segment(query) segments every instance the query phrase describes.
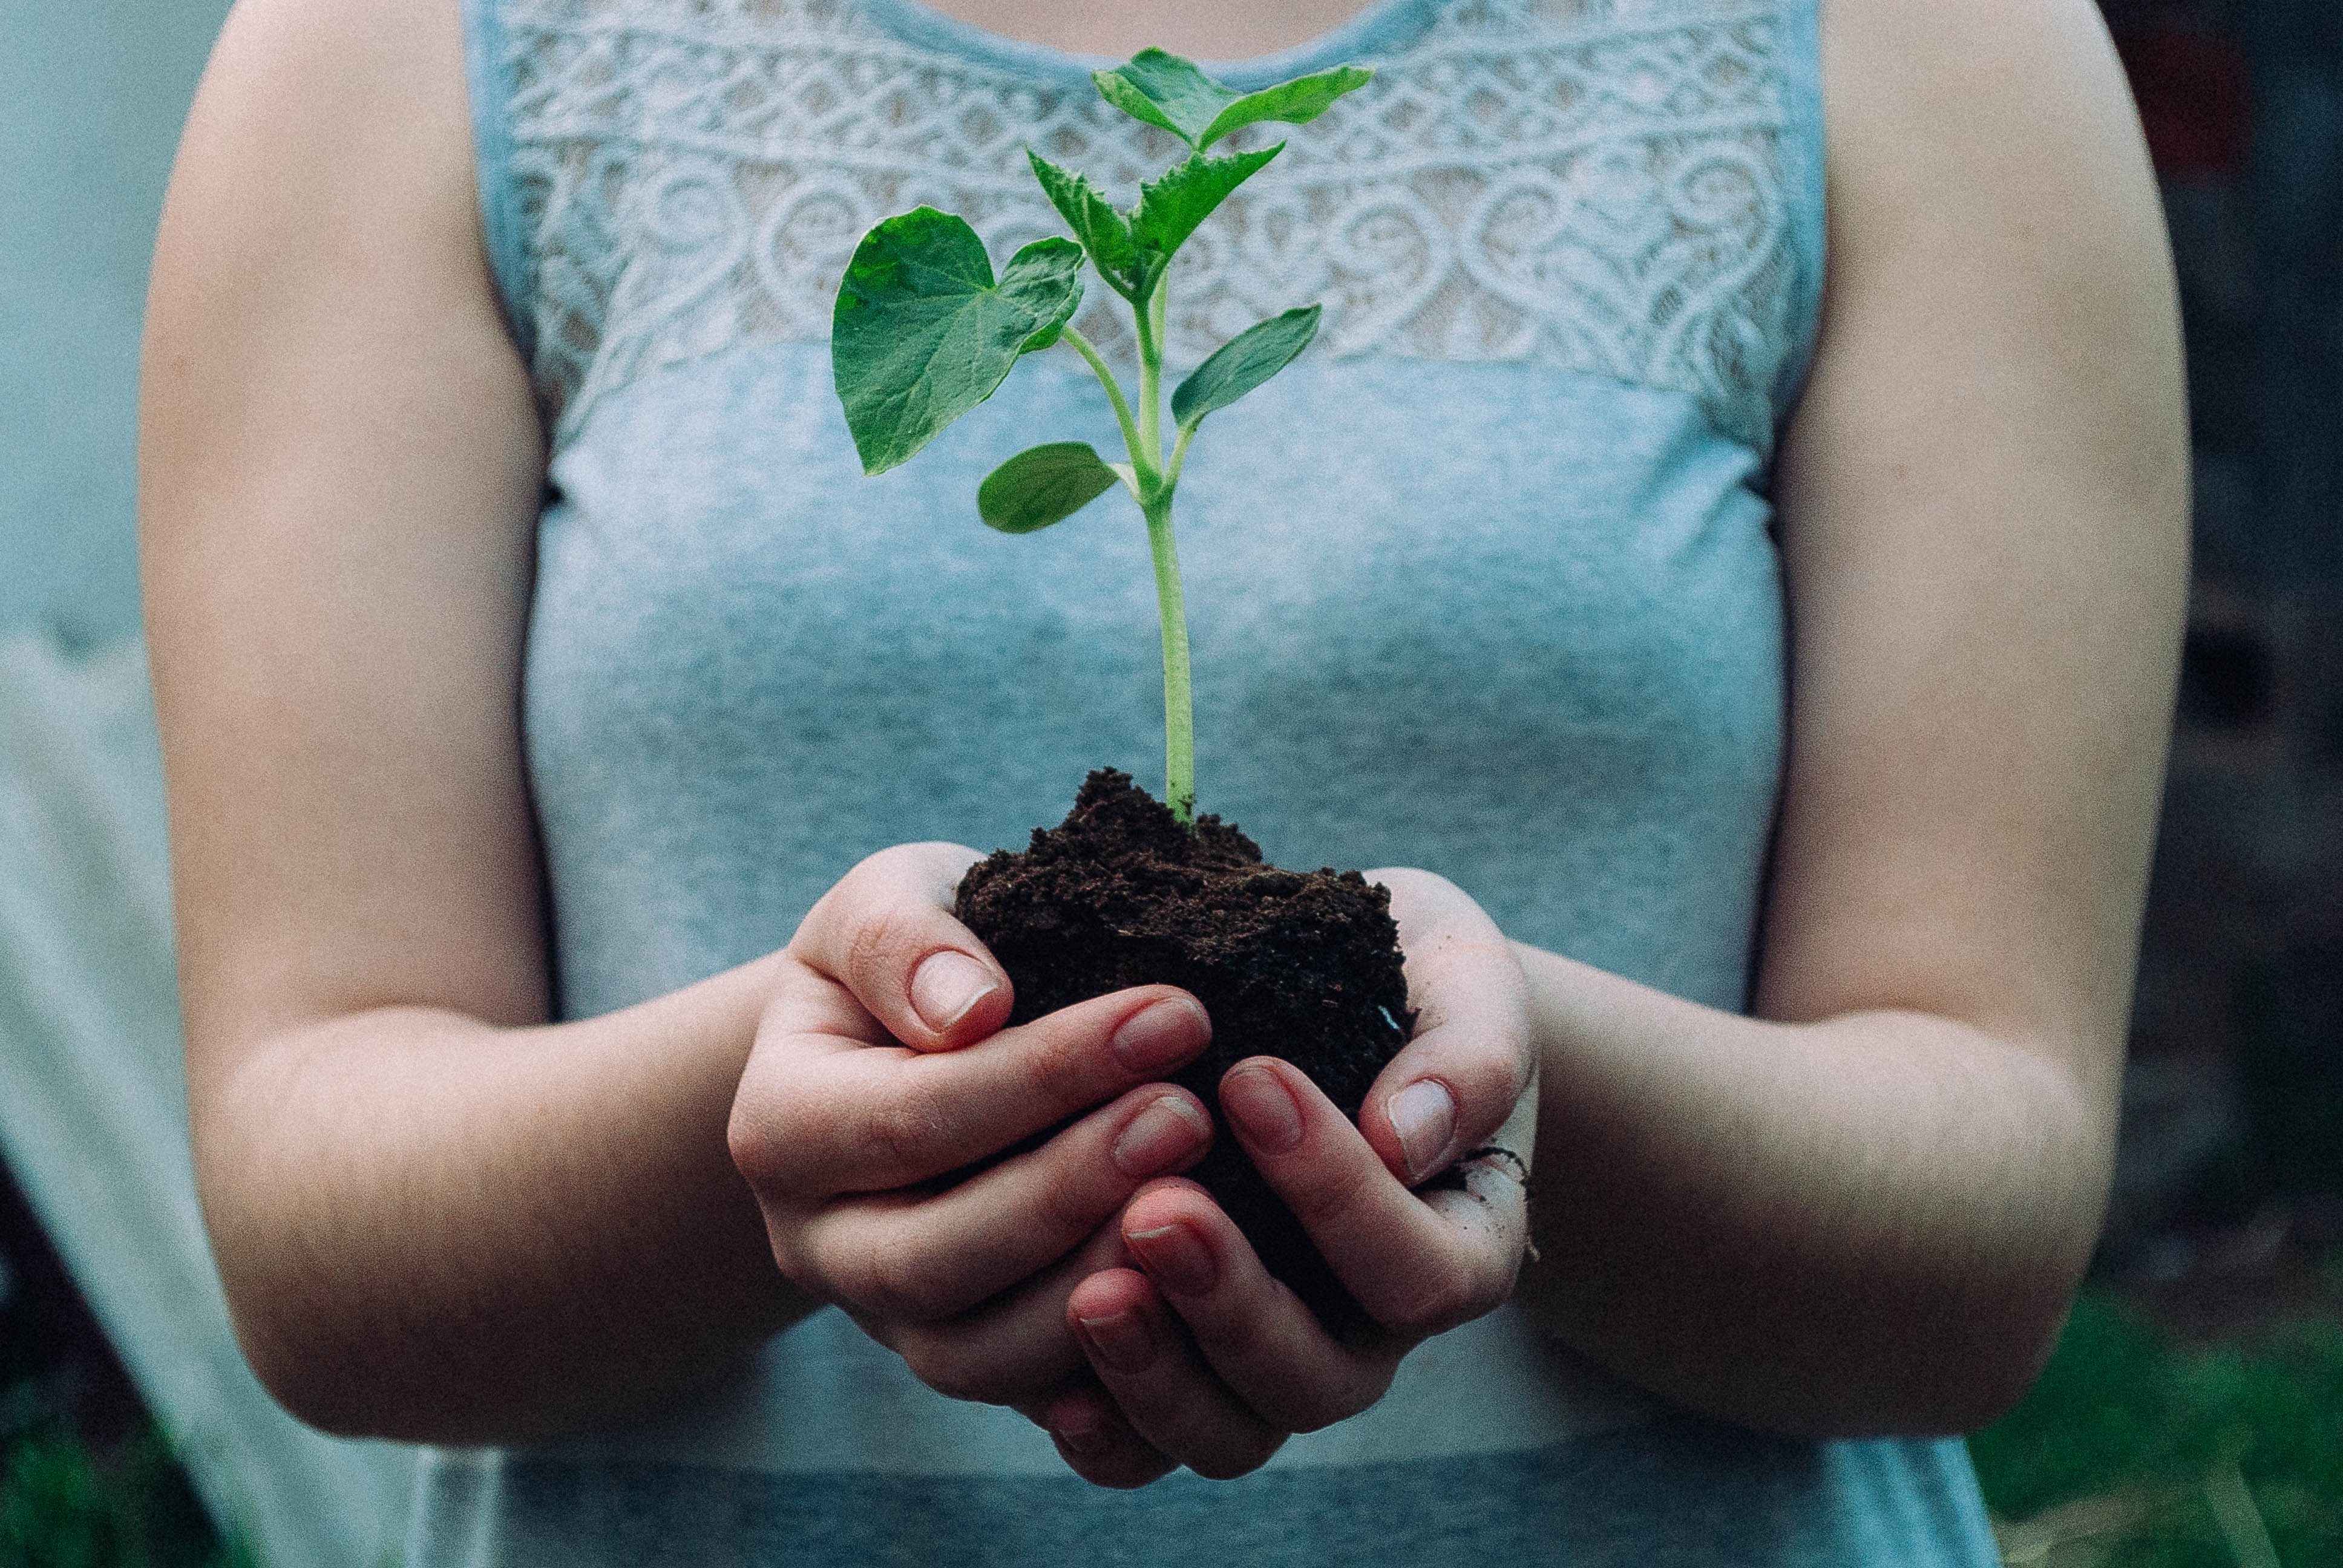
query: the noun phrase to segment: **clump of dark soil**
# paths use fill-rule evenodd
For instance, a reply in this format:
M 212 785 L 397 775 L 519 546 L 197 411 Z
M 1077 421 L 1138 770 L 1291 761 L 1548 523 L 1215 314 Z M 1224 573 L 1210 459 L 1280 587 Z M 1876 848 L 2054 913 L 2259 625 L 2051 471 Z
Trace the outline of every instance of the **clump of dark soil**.
M 1217 1137 L 1204 1161 L 1192 1172 L 1245 1232 L 1272 1274 L 1283 1281 L 1331 1327 L 1354 1322 L 1359 1311 L 1283 1204 L 1258 1174 L 1221 1117 L 1216 1086 L 1231 1065 L 1255 1055 L 1273 1055 L 1300 1066 L 1353 1121 L 1375 1077 L 1408 1040 L 1413 1025 L 1387 891 L 1353 871 L 1301 873 L 1268 866 L 1253 841 L 1213 815 L 1199 816 L 1192 832 L 1120 771 L 1091 772 L 1062 826 L 1035 831 L 1024 852 L 998 851 L 970 869 L 959 888 L 956 912 L 1007 970 L 1016 990 L 1012 1025 L 1136 984 L 1170 983 L 1195 994 L 1213 1021 L 1211 1048 L 1174 1079 L 1213 1110 Z

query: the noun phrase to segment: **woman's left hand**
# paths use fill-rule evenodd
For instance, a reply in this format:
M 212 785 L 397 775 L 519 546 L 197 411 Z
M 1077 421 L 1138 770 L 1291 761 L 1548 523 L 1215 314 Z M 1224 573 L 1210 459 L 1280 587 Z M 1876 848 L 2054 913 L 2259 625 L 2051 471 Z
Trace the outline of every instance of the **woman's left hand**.
M 1418 870 L 1368 872 L 1391 889 L 1418 1030 L 1376 1080 L 1354 1127 L 1296 1067 L 1266 1056 L 1238 1063 L 1221 1081 L 1221 1108 L 1252 1160 L 1300 1220 L 1369 1321 L 1332 1334 L 1261 1262 L 1249 1242 L 1200 1185 L 1175 1178 L 1146 1187 L 1123 1209 L 1121 1234 L 1136 1265 L 1091 1273 L 1069 1298 L 1066 1319 L 1101 1384 L 1059 1395 L 1045 1420 L 1069 1465 L 1100 1485 L 1139 1486 L 1181 1463 L 1211 1479 L 1229 1479 L 1260 1467 L 1292 1433 L 1318 1430 L 1363 1412 L 1383 1395 L 1403 1357 L 1423 1340 L 1488 1312 L 1509 1297 L 1528 1239 L 1525 1185 L 1536 1121 L 1536 1070 L 1524 979 L 1503 935 L 1471 899 L 1444 879 Z M 1413 1190 L 1464 1156 L 1464 1189 Z

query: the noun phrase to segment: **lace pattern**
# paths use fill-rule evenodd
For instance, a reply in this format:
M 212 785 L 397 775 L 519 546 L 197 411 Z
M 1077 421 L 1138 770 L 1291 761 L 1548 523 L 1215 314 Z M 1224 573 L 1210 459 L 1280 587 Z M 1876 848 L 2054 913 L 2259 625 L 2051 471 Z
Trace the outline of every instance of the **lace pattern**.
M 1783 152 L 1792 121 L 1776 58 L 1785 21 L 1771 0 L 1447 0 L 1421 32 L 1378 60 L 1378 79 L 1307 127 L 1253 126 L 1236 146 L 1286 137 L 1289 148 L 1192 239 L 1175 267 L 1168 359 L 1184 367 L 1252 321 L 1315 298 L 1327 306 L 1317 354 L 1537 363 L 1695 396 L 1720 430 L 1762 452 L 1770 447 L 1775 385 L 1791 349 L 1798 265 Z M 1104 105 L 1081 75 L 1054 79 L 913 43 L 850 0 L 501 0 L 512 168 L 531 276 L 505 281 L 535 331 L 535 378 L 558 441 L 572 434 L 598 397 L 661 367 L 749 341 L 823 341 L 838 280 L 859 237 L 880 217 L 924 203 L 967 216 L 995 256 L 1063 227 L 1030 175 L 1024 146 L 1089 171 L 1122 203 L 1172 158 L 1176 144 Z M 1111 355 L 1131 353 L 1120 302 L 1094 281 L 1080 325 Z

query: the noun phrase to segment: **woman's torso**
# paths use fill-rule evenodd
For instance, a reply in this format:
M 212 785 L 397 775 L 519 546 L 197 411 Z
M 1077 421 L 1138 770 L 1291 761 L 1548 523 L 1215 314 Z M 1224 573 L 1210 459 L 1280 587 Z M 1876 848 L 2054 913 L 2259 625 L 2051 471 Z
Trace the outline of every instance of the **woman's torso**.
M 1380 0 L 1334 35 L 1226 74 L 1240 87 L 1352 59 L 1378 65 L 1378 80 L 1309 127 L 1200 235 L 1173 275 L 1172 373 L 1256 318 L 1322 299 L 1326 324 L 1308 356 L 1200 435 L 1182 485 L 1181 536 L 1195 648 L 1200 794 L 1288 865 L 1421 864 L 1457 880 L 1513 935 L 1721 1008 L 1742 1006 L 1783 742 L 1783 606 L 1763 481 L 1775 419 L 1795 391 L 1820 291 L 1820 131 L 1812 5 L 1801 0 Z M 1082 61 L 976 32 L 906 0 L 473 0 L 470 38 L 490 251 L 555 435 L 524 693 L 529 763 L 544 829 L 564 1013 L 587 1016 L 668 990 L 780 945 L 811 900 L 863 854 L 908 839 L 1009 846 L 1060 814 L 1091 766 L 1160 776 L 1161 687 L 1144 536 L 1118 496 L 1043 535 L 1003 539 L 976 523 L 974 484 L 1001 457 L 1040 438 L 1113 443 L 1112 415 L 1077 359 L 1041 356 L 904 469 L 862 479 L 829 383 L 827 317 L 844 257 L 872 221 L 922 202 L 970 216 L 996 256 L 1060 226 L 1025 167 L 1026 143 L 1129 197 L 1172 146 L 1099 103 Z M 1609 1382 L 1505 1311 L 1423 1348 L 1374 1412 L 1292 1444 L 1262 1473 L 1219 1486 L 1182 1475 L 1131 1495 L 1089 1489 L 1020 1416 L 936 1397 L 832 1312 L 784 1334 L 737 1385 L 649 1426 L 553 1452 L 442 1457 L 418 1497 L 417 1558 L 437 1561 L 1155 1561 L 1405 1562 L 1484 1546 L 1520 1563 L 1989 1561 L 1958 1445 L 1778 1443 L 1689 1420 Z M 1085 329 L 1122 346 L 1094 284 Z

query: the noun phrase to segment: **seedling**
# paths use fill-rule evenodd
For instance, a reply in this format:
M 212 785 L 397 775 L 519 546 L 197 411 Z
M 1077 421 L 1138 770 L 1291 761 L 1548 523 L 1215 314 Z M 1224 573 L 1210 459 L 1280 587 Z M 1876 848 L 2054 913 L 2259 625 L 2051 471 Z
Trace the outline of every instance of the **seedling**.
M 990 397 L 1021 357 L 1063 344 L 1083 357 L 1103 387 L 1121 429 L 1125 461 L 1107 463 L 1088 442 L 1061 441 L 1030 447 L 998 466 L 977 488 L 981 520 L 1004 533 L 1027 534 L 1070 518 L 1120 482 L 1138 506 L 1149 534 L 1161 620 L 1164 677 L 1167 803 L 1182 825 L 1192 825 L 1196 799 L 1188 635 L 1172 522 L 1174 496 L 1191 444 L 1204 419 L 1270 380 L 1310 344 L 1322 307 L 1292 308 L 1245 329 L 1204 360 L 1171 395 L 1175 437 L 1165 453 L 1161 390 L 1168 268 L 1180 248 L 1230 194 L 1279 155 L 1284 146 L 1213 157 L 1207 149 L 1235 130 L 1260 122 L 1305 124 L 1372 77 L 1371 70 L 1345 65 L 1242 95 L 1221 85 L 1186 59 L 1153 48 L 1091 78 L 1109 104 L 1181 139 L 1192 154 L 1141 187 L 1137 206 L 1121 212 L 1089 177 L 1027 152 L 1038 182 L 1076 236 L 1045 238 L 1022 246 L 996 276 L 980 239 L 963 218 L 925 206 L 881 221 L 859 244 L 838 294 L 833 320 L 833 377 L 866 475 L 877 475 L 905 462 L 950 424 Z M 1139 359 L 1136 408 L 1100 353 L 1071 323 L 1084 293 L 1080 273 L 1086 256 L 1101 279 L 1131 307 Z

